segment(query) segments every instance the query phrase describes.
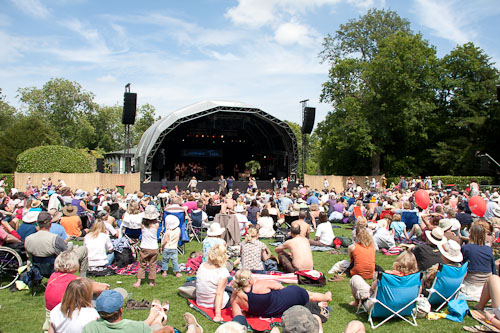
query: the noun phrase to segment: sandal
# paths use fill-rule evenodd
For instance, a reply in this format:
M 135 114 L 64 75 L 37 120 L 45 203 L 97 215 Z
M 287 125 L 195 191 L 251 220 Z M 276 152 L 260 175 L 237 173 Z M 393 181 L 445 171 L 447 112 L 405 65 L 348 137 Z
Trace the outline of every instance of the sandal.
M 339 282 L 344 280 L 346 278 L 340 274 L 335 276 L 335 275 L 328 279 L 329 282 Z
M 126 309 L 129 310 L 145 310 L 150 308 L 149 302 L 142 300 L 142 302 L 138 302 L 132 299 L 126 301 Z

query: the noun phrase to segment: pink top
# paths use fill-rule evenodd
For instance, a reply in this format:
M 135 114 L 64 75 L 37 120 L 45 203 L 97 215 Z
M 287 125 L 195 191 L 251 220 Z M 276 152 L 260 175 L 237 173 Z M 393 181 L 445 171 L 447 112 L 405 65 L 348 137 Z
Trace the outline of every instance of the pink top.
M 45 293 L 45 297 L 46 309 L 50 311 L 57 305 L 61 302 L 66 289 L 70 282 L 78 278 L 79 277 L 71 273 L 66 273 L 54 272 L 50 277 L 48 281 L 47 286 Z
M 181 206 L 189 208 L 188 209 L 188 214 L 191 213 L 192 210 L 196 210 L 197 208 L 197 202 L 195 201 L 188 201 L 186 202 Z

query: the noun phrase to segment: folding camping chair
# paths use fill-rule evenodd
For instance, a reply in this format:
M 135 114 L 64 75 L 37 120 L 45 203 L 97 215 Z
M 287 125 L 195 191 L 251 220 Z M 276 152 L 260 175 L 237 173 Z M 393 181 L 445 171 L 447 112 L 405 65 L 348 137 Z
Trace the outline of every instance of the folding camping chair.
M 427 289 L 429 293 L 428 298 L 430 305 L 436 305 L 440 304 L 438 308 L 434 311 L 438 311 L 450 301 L 456 298 L 463 285 L 463 281 L 467 272 L 468 266 L 468 262 L 460 267 L 457 267 L 448 265 L 440 264 L 431 288 Z
M 203 227 L 202 224 L 203 211 L 200 210 L 196 212 L 195 211 L 191 211 L 190 216 L 191 216 L 191 220 L 188 224 L 188 230 L 190 241 L 194 239 L 201 243 L 208 229 L 207 227 Z
M 405 223 L 406 227 L 407 230 L 411 230 L 414 224 L 418 224 L 418 217 L 417 212 L 411 211 L 403 211 L 401 215 L 401 221 Z
M 186 229 L 186 217 L 184 211 L 178 211 L 178 208 L 169 212 L 168 208 L 164 210 L 161 228 L 159 228 L 158 232 L 162 239 L 166 228 L 165 223 L 165 219 L 167 215 L 172 215 L 176 216 L 179 220 L 179 227 L 181 231 L 177 249 L 180 255 L 185 254 L 185 243 L 190 241 L 188 233 Z
M 377 328 L 396 316 L 402 319 L 413 326 L 417 326 L 416 319 L 416 313 L 412 310 L 415 308 L 417 299 L 422 281 L 422 274 L 419 272 L 405 276 L 398 276 L 386 273 L 379 273 L 377 280 L 377 287 L 373 296 L 362 304 L 364 311 L 369 312 L 369 321 L 373 330 Z M 374 326 L 373 318 L 385 318 L 383 321 Z M 374 304 L 370 308 L 366 308 L 368 304 Z M 412 320 L 408 320 L 405 316 L 411 316 Z M 362 312 L 358 306 L 358 313 Z

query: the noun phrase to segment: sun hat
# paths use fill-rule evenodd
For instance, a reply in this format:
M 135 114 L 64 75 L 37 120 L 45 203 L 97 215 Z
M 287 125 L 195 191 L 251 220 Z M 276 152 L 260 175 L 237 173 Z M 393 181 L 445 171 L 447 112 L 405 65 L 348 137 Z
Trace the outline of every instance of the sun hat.
M 52 217 L 52 222 L 58 222 L 62 217 L 63 216 L 61 212 L 58 211 L 54 208 L 50 210 L 50 213 Z
M 226 229 L 226 228 L 221 227 L 219 223 L 217 222 L 215 222 L 211 224 L 207 232 L 207 235 L 210 236 L 219 236 L 223 234 Z
M 444 242 L 438 245 L 438 248 L 440 252 L 444 257 L 453 262 L 457 262 L 458 263 L 463 261 L 463 256 L 461 252 L 461 248 L 459 244 L 455 241 L 450 239 L 446 242 Z
M 77 208 L 72 205 L 73 204 L 68 204 L 63 208 L 63 212 L 64 216 L 73 216 L 77 214 Z
M 444 237 L 444 232 L 442 228 L 440 227 L 435 227 L 432 231 L 428 230 L 425 231 L 425 234 L 428 240 L 432 243 L 436 245 L 438 245 L 444 242 L 447 240 L 445 236 Z
M 167 215 L 165 219 L 165 224 L 167 229 L 174 229 L 179 226 L 180 222 L 178 218 L 176 216 L 172 215 Z
M 31 204 L 31 208 L 36 208 L 40 206 L 41 202 L 39 200 L 35 199 L 36 200 L 33 200 Z
M 49 200 L 50 198 L 50 197 L 46 192 L 42 197 L 41 195 L 41 200 Z
M 99 312 L 104 312 L 110 314 L 115 312 L 121 309 L 123 305 L 124 298 L 120 292 L 115 290 L 104 290 L 99 296 L 96 300 L 96 310 Z
M 144 214 L 144 218 L 147 219 L 152 220 L 157 219 L 159 215 L 160 215 L 155 206 L 151 205 L 148 205 L 145 210 Z
M 319 332 L 319 324 L 318 322 L 310 311 L 310 310 L 303 306 L 299 305 L 295 305 L 284 312 L 282 316 L 282 333 L 300 333 Z
M 494 214 L 496 217 L 500 217 L 500 208 L 498 207 L 496 207 L 492 209 L 493 216 Z
M 25 215 L 24 215 L 22 219 L 23 223 L 33 223 L 37 221 L 38 216 L 40 212 L 38 211 L 30 211 Z
M 446 218 L 445 219 L 441 219 L 439 222 L 439 227 L 442 228 L 444 232 L 448 231 L 452 226 L 453 225 L 451 220 Z
M 390 210 L 394 209 L 394 206 L 390 205 L 391 204 L 387 204 L 384 206 L 384 210 Z
M 85 196 L 86 198 L 86 192 L 82 190 L 77 190 L 75 193 L 75 199 L 80 200 L 84 198 Z

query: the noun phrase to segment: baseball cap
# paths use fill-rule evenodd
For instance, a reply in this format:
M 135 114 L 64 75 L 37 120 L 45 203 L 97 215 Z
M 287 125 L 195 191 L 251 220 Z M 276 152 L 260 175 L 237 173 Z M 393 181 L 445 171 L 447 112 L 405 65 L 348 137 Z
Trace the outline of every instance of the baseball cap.
M 96 309 L 98 312 L 113 313 L 119 310 L 123 305 L 124 299 L 121 293 L 115 290 L 105 290 L 96 298 Z

